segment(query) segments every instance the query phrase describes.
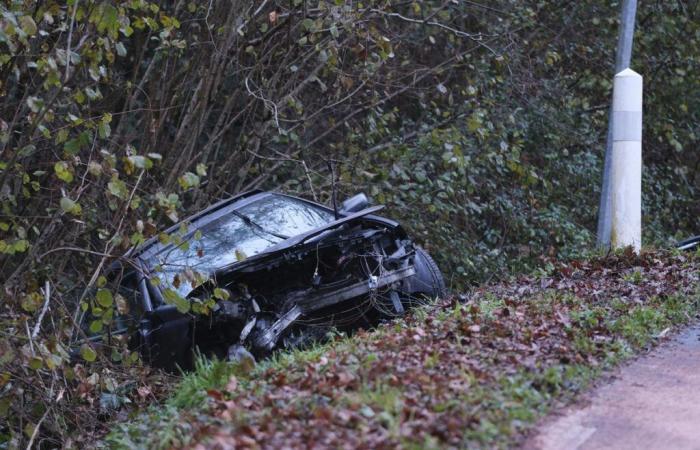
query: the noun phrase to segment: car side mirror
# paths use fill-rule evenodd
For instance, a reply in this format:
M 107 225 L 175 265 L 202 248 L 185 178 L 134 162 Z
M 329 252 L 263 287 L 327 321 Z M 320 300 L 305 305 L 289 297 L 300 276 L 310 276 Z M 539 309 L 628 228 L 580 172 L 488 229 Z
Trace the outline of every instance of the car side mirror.
M 369 201 L 367 197 L 364 193 L 359 193 L 345 200 L 342 204 L 340 208 L 340 212 L 347 213 L 357 212 L 363 210 L 369 206 Z

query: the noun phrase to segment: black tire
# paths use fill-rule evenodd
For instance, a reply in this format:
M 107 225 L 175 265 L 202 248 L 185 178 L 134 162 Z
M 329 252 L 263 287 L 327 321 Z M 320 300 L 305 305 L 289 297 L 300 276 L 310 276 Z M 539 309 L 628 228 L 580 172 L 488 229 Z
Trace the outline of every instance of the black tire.
M 414 265 L 416 274 L 409 279 L 409 290 L 412 295 L 421 294 L 433 298 L 445 296 L 447 292 L 443 276 L 434 260 L 424 249 L 416 246 Z

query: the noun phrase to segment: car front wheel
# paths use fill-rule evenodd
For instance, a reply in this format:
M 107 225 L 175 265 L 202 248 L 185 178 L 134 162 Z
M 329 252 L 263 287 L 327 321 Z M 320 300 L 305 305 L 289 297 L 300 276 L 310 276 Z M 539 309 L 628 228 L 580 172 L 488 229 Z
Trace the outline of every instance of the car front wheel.
M 416 295 L 421 294 L 432 298 L 441 297 L 446 294 L 446 288 L 443 276 L 433 258 L 422 248 L 416 246 L 415 253 L 414 265 L 416 272 L 409 280 L 409 290 L 412 295 Z

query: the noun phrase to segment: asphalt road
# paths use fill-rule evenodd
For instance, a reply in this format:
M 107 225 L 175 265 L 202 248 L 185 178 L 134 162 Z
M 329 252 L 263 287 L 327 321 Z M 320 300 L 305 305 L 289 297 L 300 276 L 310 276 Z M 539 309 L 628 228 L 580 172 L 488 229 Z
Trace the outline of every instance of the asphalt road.
M 577 405 L 566 409 L 545 421 L 536 435 L 525 444 L 524 448 L 528 450 L 551 450 L 646 449 L 673 450 L 700 449 L 700 324 L 696 324 L 663 344 L 649 354 L 634 361 L 620 370 L 611 382 L 597 388 Z

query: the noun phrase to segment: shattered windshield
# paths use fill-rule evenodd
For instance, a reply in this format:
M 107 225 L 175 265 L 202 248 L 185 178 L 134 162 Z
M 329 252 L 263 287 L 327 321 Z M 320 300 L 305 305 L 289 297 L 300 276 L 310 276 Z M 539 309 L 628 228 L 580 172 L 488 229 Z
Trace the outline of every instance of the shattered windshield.
M 163 285 L 176 290 L 178 294 L 184 297 L 219 268 L 255 255 L 282 241 L 285 236 L 295 236 L 324 225 L 334 220 L 333 214 L 316 206 L 292 198 L 276 195 L 270 195 L 236 209 L 236 213 L 230 212 L 196 229 L 189 229 L 182 242 L 167 246 L 147 260 L 147 265 L 154 270 Z

